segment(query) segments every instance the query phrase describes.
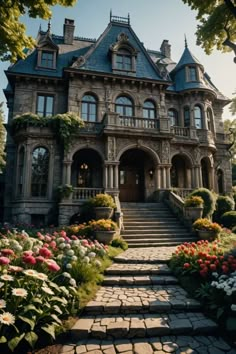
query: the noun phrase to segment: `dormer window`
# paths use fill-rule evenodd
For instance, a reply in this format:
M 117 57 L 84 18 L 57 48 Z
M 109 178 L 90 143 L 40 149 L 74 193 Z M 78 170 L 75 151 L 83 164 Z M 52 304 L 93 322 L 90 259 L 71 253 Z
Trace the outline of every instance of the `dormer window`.
M 126 50 L 120 50 L 116 55 L 116 67 L 118 70 L 131 71 L 132 69 L 132 58 L 130 52 Z
M 54 66 L 54 53 L 49 51 L 42 51 L 41 58 L 41 64 L 40 66 L 48 68 L 53 68 Z
M 112 69 L 114 73 L 119 73 L 123 72 L 128 75 L 133 75 L 136 71 L 136 59 L 138 52 L 131 44 L 129 41 L 128 35 L 125 33 L 120 33 L 117 39 L 117 42 L 114 43 L 110 46 L 112 62 Z
M 187 70 L 186 74 L 186 78 L 188 82 L 199 81 L 198 72 L 197 67 L 193 66 L 189 66 L 185 69 Z

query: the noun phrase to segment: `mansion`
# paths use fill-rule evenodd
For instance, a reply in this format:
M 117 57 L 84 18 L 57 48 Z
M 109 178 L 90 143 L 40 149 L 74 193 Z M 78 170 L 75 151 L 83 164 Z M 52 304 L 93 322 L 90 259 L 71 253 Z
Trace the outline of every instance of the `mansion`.
M 181 58 L 175 63 L 171 57 L 171 46 L 167 40 L 163 40 L 159 50 L 147 50 L 132 29 L 129 18 L 116 17 L 111 15 L 109 24 L 97 40 L 74 36 L 75 26 L 73 20 L 65 19 L 63 36 L 52 34 L 50 24 L 46 32 L 40 29 L 35 49 L 28 52 L 24 60 L 19 60 L 6 71 L 8 85 L 4 92 L 8 103 L 9 113 L 7 128 L 8 133 L 6 150 L 7 156 L 5 191 L 5 221 L 23 222 L 36 225 L 57 223 L 68 224 L 72 216 L 79 212 L 79 205 L 90 197 L 102 192 L 109 193 L 121 202 L 142 202 L 158 200 L 164 191 L 174 188 L 184 195 L 197 187 L 205 187 L 220 193 L 227 193 L 231 191 L 232 183 L 229 143 L 224 133 L 222 117 L 223 107 L 230 102 L 214 85 L 202 65 L 191 52 L 186 42 Z M 12 130 L 13 118 L 28 112 L 36 114 L 40 117 L 51 117 L 60 113 L 73 112 L 78 114 L 84 122 L 83 127 L 72 135 L 67 150 L 50 127 L 29 126 Z M 74 186 L 69 196 L 59 200 L 56 192 L 59 186 Z

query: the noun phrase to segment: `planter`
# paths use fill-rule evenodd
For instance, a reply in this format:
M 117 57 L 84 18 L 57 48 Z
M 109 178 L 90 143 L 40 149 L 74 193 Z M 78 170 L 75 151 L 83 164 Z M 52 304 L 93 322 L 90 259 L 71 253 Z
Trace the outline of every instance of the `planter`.
M 199 238 L 203 240 L 206 240 L 211 241 L 216 239 L 217 235 L 217 233 L 213 231 L 203 230 L 197 230 Z
M 95 212 L 96 220 L 103 219 L 110 219 L 112 216 L 113 212 L 113 208 L 109 207 L 95 207 Z
M 108 244 L 113 240 L 116 234 L 116 231 L 96 231 L 96 239 L 100 242 L 107 245 Z
M 202 218 L 203 211 L 203 207 L 186 207 L 184 208 L 185 212 L 185 218 L 191 221 L 192 222 L 196 221 L 197 219 Z

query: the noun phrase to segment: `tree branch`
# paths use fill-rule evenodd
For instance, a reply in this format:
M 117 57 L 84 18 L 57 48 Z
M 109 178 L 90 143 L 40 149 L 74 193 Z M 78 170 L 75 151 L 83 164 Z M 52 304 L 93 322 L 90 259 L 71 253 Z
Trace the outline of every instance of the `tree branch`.
M 233 50 L 235 54 L 234 61 L 236 64 L 236 44 L 231 41 L 230 38 L 230 34 L 228 29 L 226 28 L 228 27 L 224 27 L 224 29 L 227 35 L 227 37 L 222 44 L 229 47 Z
M 236 17 L 236 7 L 233 3 L 232 0 L 224 0 L 224 1 L 226 5 L 235 17 Z M 235 4 L 235 1 L 234 2 Z

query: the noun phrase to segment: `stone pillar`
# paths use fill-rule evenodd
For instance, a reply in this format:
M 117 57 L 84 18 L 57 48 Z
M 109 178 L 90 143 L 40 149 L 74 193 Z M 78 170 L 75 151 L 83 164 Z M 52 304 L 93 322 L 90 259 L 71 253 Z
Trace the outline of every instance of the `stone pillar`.
M 162 188 L 165 189 L 166 187 L 166 171 L 165 167 L 162 167 Z
M 166 186 L 167 188 L 171 188 L 171 179 L 170 172 L 171 166 L 167 166 L 166 168 L 165 166 L 166 174 Z
M 108 167 L 105 163 L 104 165 L 103 176 L 103 186 L 106 190 L 108 187 Z
M 209 185 L 210 189 L 215 190 L 215 181 L 214 176 L 215 178 L 214 169 L 215 168 L 211 167 L 209 173 Z
M 70 160 L 64 160 L 63 163 L 63 176 L 62 178 L 63 184 L 71 184 L 71 169 L 72 161 Z
M 202 170 L 200 165 L 198 169 L 199 173 L 199 187 L 202 187 L 203 186 L 202 175 Z
M 159 166 L 157 166 L 156 169 L 156 189 L 160 189 L 161 187 L 161 170 Z
M 118 191 L 119 187 L 119 161 L 118 163 L 115 167 L 115 189 L 117 189 Z
M 23 187 L 23 197 L 26 198 L 30 197 L 31 189 L 31 170 L 32 172 L 31 163 L 32 165 L 31 156 L 31 152 L 30 145 L 31 144 L 27 143 L 26 148 L 25 164 L 25 171 Z
M 191 169 L 187 168 L 189 169 L 186 169 L 186 183 L 187 181 L 186 185 L 187 183 L 187 188 L 190 189 L 191 187 Z

